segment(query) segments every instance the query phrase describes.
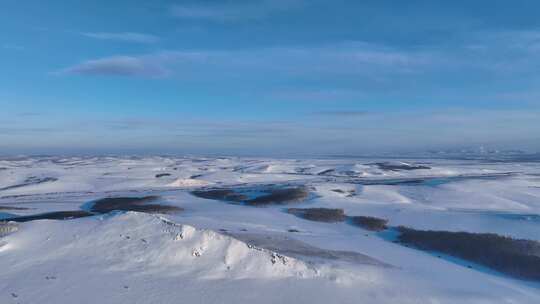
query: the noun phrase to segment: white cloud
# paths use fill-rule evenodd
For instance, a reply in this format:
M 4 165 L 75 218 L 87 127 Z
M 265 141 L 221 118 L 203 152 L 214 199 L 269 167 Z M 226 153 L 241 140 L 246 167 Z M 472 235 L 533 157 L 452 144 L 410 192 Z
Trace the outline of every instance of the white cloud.
M 134 76 L 138 76 L 154 78 L 164 77 L 168 75 L 169 71 L 163 67 L 158 63 L 143 57 L 119 56 L 111 57 L 93 60 L 89 60 L 60 71 L 60 74 L 98 75 Z
M 225 22 L 232 21 L 255 19 L 261 18 L 274 12 L 287 10 L 298 6 L 303 1 L 299 0 L 251 0 L 249 1 L 241 1 L 221 3 L 207 3 L 199 2 L 173 5 L 171 9 L 172 15 L 179 18 L 197 20 Z
M 81 34 L 87 37 L 102 40 L 110 40 L 127 42 L 140 43 L 155 43 L 159 41 L 159 37 L 153 35 L 140 33 L 130 32 L 113 33 L 111 32 L 89 32 Z
M 266 48 L 247 50 L 237 50 L 167 51 L 135 56 L 119 56 L 90 60 L 65 69 L 63 72 L 68 74 L 113 75 L 160 77 L 169 75 L 173 71 L 180 75 L 203 80 L 227 75 L 232 77 L 231 70 L 238 79 L 272 75 L 290 77 L 309 77 L 315 75 L 322 77 L 331 77 L 337 75 L 371 77 L 380 77 L 381 75 L 411 73 L 430 63 L 430 58 L 422 54 L 401 52 L 366 44 L 350 43 L 326 47 L 282 48 Z

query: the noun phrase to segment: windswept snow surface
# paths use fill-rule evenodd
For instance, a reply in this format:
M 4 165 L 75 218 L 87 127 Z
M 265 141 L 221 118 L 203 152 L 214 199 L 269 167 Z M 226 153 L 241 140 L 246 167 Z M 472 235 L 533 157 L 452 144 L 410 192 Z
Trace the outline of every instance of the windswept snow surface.
M 0 303 L 320 303 L 540 303 L 540 283 L 516 279 L 484 267 L 435 253 L 424 252 L 392 242 L 392 231 L 378 233 L 362 229 L 348 222 L 328 223 L 309 221 L 287 213 L 286 208 L 340 208 L 349 216 L 372 216 L 390 220 L 388 226 L 402 226 L 423 230 L 486 232 L 540 241 L 540 163 L 472 160 L 297 159 L 157 157 L 21 157 L 0 159 L 0 219 L 48 212 L 86 210 L 93 201 L 106 197 L 140 197 L 155 194 L 165 204 L 180 207 L 185 211 L 161 215 L 132 212 L 116 212 L 69 220 L 40 220 L 10 225 L 0 237 Z M 252 194 L 268 186 L 275 187 L 305 186 L 311 192 L 307 199 L 282 205 L 259 207 L 197 197 L 190 193 L 195 190 L 249 188 Z

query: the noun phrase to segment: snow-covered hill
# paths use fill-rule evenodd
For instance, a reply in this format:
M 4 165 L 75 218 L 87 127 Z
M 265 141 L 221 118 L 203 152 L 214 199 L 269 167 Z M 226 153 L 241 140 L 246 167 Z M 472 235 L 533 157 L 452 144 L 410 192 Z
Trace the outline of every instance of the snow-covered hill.
M 181 207 L 166 214 L 152 214 L 128 211 L 116 212 L 69 220 L 39 220 L 3 225 L 0 242 L 0 303 L 373 303 L 540 303 L 540 283 L 514 278 L 480 265 L 437 253 L 425 252 L 392 242 L 395 237 L 392 230 L 376 232 L 352 224 L 346 217 L 369 216 L 386 219 L 390 227 L 404 226 L 425 230 L 484 232 L 540 241 L 540 165 L 536 163 L 488 163 L 473 161 L 427 160 L 419 161 L 355 160 L 348 159 L 302 160 L 149 157 L 143 158 L 99 157 L 90 158 L 24 158 L 0 160 L 0 215 L 0 219 L 56 211 L 90 210 L 91 203 L 103 197 L 138 197 L 149 195 L 159 197 L 151 203 Z M 330 208 L 343 210 L 344 220 L 329 222 L 309 220 L 287 212 L 289 205 L 295 208 Z M 253 207 L 241 202 L 265 195 L 275 195 L 279 203 Z M 299 186 L 310 194 L 287 202 L 287 192 L 273 192 L 267 189 L 288 189 Z M 233 199 L 223 200 L 218 197 L 235 194 Z M 205 195 L 193 196 L 193 190 L 201 191 Z

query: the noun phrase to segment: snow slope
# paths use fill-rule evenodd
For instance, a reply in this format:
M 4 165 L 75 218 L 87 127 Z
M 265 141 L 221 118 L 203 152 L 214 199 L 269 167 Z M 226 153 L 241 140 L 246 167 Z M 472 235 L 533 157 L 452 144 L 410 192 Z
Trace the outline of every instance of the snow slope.
M 64 221 L 41 220 L 17 224 L 19 229 L 0 238 L 0 303 L 263 303 L 540 303 L 540 284 L 514 279 L 479 266 L 425 252 L 390 242 L 391 237 L 368 231 L 346 223 L 320 223 L 305 220 L 283 211 L 289 206 L 252 207 L 192 196 L 189 191 L 217 187 L 256 187 L 266 185 L 305 185 L 312 192 L 307 201 L 293 203 L 295 208 L 342 208 L 347 215 L 375 216 L 388 219 L 391 226 L 403 225 L 423 229 L 496 233 L 521 238 L 540 240 L 540 163 L 450 160 L 413 160 L 393 161 L 370 159 L 280 159 L 173 157 L 26 157 L 0 160 L 0 218 L 54 211 L 79 210 L 91 201 L 104 197 L 158 195 L 164 203 L 184 208 L 183 212 L 157 216 L 134 212 L 118 213 Z M 431 169 L 406 169 L 384 170 L 385 167 L 427 166 Z
M 351 303 L 361 300 L 379 300 L 383 303 L 390 303 L 398 300 L 402 303 L 414 303 L 421 299 L 436 299 L 437 303 L 452 303 L 455 299 L 454 291 L 472 293 L 461 299 L 461 303 L 487 303 L 498 300 L 504 295 L 509 302 L 531 303 L 540 299 L 529 290 L 505 285 L 495 280 L 479 282 L 473 289 L 458 281 L 453 287 L 434 284 L 428 280 L 429 276 L 438 277 L 438 273 L 426 274 L 425 278 L 382 267 L 350 267 L 346 269 L 332 268 L 322 265 L 307 265 L 302 261 L 250 246 L 238 240 L 208 230 L 198 230 L 190 226 L 175 224 L 160 217 L 139 213 L 129 213 L 66 221 L 39 221 L 23 224 L 20 231 L 5 238 L 0 249 L 0 267 L 4 270 L 0 275 L 0 302 L 5 303 L 97 303 L 163 303 L 184 302 L 197 303 L 252 302 L 273 303 L 278 302 L 325 303 L 329 301 Z M 451 271 L 447 274 L 452 278 L 455 274 Z

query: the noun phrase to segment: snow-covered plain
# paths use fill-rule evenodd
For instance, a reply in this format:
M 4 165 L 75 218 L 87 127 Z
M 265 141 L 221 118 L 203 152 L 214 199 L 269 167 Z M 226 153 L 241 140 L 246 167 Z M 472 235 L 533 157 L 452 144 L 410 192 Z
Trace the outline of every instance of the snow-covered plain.
M 201 189 L 291 185 L 307 186 L 310 191 L 309 199 L 290 205 L 296 208 L 342 208 L 347 215 L 373 216 L 388 219 L 390 227 L 401 225 L 424 230 L 487 232 L 519 238 L 540 241 L 540 162 L 494 162 L 478 160 L 457 160 L 295 159 L 162 157 L 21 157 L 0 159 L 0 219 L 56 211 L 81 210 L 94 200 L 106 197 L 158 195 L 164 203 L 184 208 L 183 212 L 160 215 L 134 212 L 117 212 L 70 220 L 39 220 L 18 224 L 18 230 L 0 237 L 0 303 L 358 303 L 540 303 L 540 283 L 516 279 L 489 269 L 449 257 L 442 257 L 392 242 L 391 236 L 362 229 L 347 222 L 327 223 L 308 221 L 283 211 L 287 206 L 254 207 L 195 197 L 190 191 Z M 255 247 L 247 240 L 258 240 Z

